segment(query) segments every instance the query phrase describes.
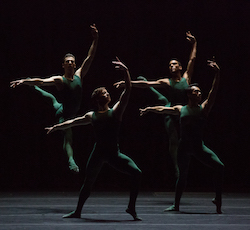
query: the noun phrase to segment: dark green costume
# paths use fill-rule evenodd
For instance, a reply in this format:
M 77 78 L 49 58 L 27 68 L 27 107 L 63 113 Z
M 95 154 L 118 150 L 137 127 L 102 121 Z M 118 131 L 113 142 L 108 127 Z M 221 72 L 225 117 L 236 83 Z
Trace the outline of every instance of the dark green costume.
M 215 153 L 211 150 L 205 146 L 202 140 L 203 134 L 203 128 L 205 124 L 206 118 L 202 112 L 202 107 L 198 106 L 191 109 L 188 105 L 182 107 L 180 115 L 180 138 L 178 151 L 178 155 L 179 177 L 176 185 L 175 206 L 179 207 L 181 196 L 185 188 L 186 184 L 189 166 L 190 159 L 192 154 L 196 158 L 201 162 L 211 168 L 214 172 L 215 180 L 214 178 L 216 193 L 216 201 L 221 203 L 221 197 L 223 176 L 224 166 Z
M 140 181 L 141 171 L 131 159 L 127 156 L 121 153 L 119 149 L 118 140 L 118 136 L 120 124 L 120 120 L 119 122 L 114 115 L 113 108 L 103 113 L 94 112 L 92 116 L 92 123 L 96 136 L 96 142 L 88 161 L 86 169 L 86 175 L 85 180 L 80 192 L 77 208 L 75 212 L 79 214 L 86 200 L 89 196 L 93 185 L 104 163 L 107 163 L 119 171 L 125 173 L 129 175 L 131 180 L 130 199 L 128 207 L 130 211 L 135 212 L 135 204 L 138 193 L 139 179 Z

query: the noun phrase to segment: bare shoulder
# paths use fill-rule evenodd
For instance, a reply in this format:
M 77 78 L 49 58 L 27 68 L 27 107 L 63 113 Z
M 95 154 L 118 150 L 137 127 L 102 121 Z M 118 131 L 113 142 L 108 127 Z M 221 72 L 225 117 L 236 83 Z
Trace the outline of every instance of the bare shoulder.
M 164 78 L 157 80 L 158 85 L 165 87 L 169 87 L 170 86 L 170 82 L 169 78 Z
M 178 111 L 179 112 L 180 112 L 183 106 L 181 105 L 177 105 L 173 106 L 174 110 Z

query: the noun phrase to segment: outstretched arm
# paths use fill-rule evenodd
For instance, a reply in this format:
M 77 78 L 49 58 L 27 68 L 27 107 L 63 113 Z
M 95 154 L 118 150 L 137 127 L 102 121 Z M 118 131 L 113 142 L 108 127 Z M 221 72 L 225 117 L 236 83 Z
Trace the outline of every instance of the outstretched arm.
M 145 81 L 141 80 L 135 81 L 131 81 L 132 87 L 141 88 L 147 88 L 151 87 L 158 88 L 169 88 L 170 84 L 170 83 L 168 78 L 163 78 L 165 79 L 160 79 L 156 81 Z M 113 85 L 117 88 L 124 87 L 124 83 L 125 83 L 124 81 L 121 81 L 117 82 Z
M 23 79 L 12 81 L 10 83 L 10 87 L 15 88 L 16 86 L 23 85 L 36 86 L 34 85 L 41 86 L 50 86 L 55 85 L 57 86 L 62 84 L 63 80 L 61 76 L 51 76 L 53 77 L 45 78 L 46 79 L 40 78 L 31 78 Z
M 86 125 L 91 124 L 92 120 L 92 116 L 93 112 L 89 112 L 84 115 L 80 117 L 78 117 L 74 119 L 68 120 L 62 123 L 57 124 L 51 127 L 46 127 L 45 130 L 47 130 L 47 134 L 48 134 L 57 130 L 63 130 L 76 126 L 82 125 Z
M 121 121 L 122 120 L 122 116 L 128 103 L 132 86 L 131 84 L 131 80 L 129 71 L 127 67 L 120 61 L 118 57 L 117 56 L 117 61 L 113 61 L 112 63 L 114 64 L 116 69 L 122 70 L 124 73 L 124 87 L 125 87 L 122 93 L 118 102 L 114 105 L 113 109 L 115 112 L 117 119 Z
M 141 116 L 149 112 L 151 112 L 160 114 L 164 114 L 179 115 L 180 113 L 180 109 L 181 111 L 182 106 L 178 105 L 176 106 L 171 107 L 159 106 L 147 107 L 143 109 L 140 109 L 140 114 Z
M 192 74 L 193 76 L 194 65 L 196 57 L 197 47 L 197 43 L 196 38 L 192 35 L 190 31 L 186 32 L 187 39 L 191 44 L 192 42 L 192 48 L 189 59 L 186 71 L 185 72 L 183 75 L 184 78 L 186 78 L 188 84 L 192 83 L 191 82 Z
M 208 115 L 213 105 L 214 104 L 218 89 L 219 85 L 220 75 L 220 69 L 216 62 L 208 60 L 208 66 L 210 66 L 215 71 L 215 75 L 210 92 L 209 91 L 208 98 L 202 103 L 202 107 L 205 114 Z
M 95 24 L 94 24 L 89 27 L 91 27 L 91 31 L 93 39 L 92 43 L 88 52 L 88 54 L 86 58 L 83 62 L 81 66 L 76 72 L 75 74 L 81 78 L 82 79 L 87 73 L 90 67 L 95 55 L 97 47 L 98 41 L 98 36 L 99 38 L 98 31 Z

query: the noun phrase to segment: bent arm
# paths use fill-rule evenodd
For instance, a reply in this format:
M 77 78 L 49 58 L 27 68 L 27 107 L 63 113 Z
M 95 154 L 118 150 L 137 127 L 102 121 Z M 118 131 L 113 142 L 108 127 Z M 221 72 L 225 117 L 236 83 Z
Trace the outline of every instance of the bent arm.
M 48 134 L 54 131 L 59 130 L 63 130 L 76 126 L 82 125 L 86 125 L 91 124 L 92 120 L 92 116 L 93 112 L 89 112 L 84 115 L 85 116 L 78 117 L 74 119 L 68 120 L 62 123 L 57 124 L 51 127 L 48 127 L 44 129 L 47 130 L 47 134 Z
M 209 91 L 208 98 L 202 103 L 202 107 L 205 114 L 206 114 L 207 116 L 211 109 L 214 104 L 218 90 L 219 86 L 220 76 L 220 69 L 216 62 L 212 61 L 208 61 L 208 65 L 215 70 L 215 75 L 210 92 Z
M 149 112 L 151 112 L 161 114 L 162 114 L 179 115 L 180 113 L 181 107 L 183 106 L 177 106 L 179 105 L 171 107 L 159 106 L 147 107 L 143 109 L 140 109 L 140 114 L 141 116 Z
M 50 86 L 55 85 L 62 84 L 63 80 L 61 76 L 51 76 L 53 77 L 45 78 L 46 79 L 40 78 L 30 78 L 17 80 L 10 82 L 10 87 L 15 88 L 15 87 L 20 85 L 39 86 Z
M 196 57 L 197 49 L 197 43 L 196 39 L 190 32 L 189 30 L 186 34 L 187 38 L 187 39 L 191 44 L 192 42 L 192 47 L 186 71 L 183 76 L 187 81 L 188 85 L 189 84 L 191 83 L 191 79 L 193 74 L 195 61 Z
M 91 65 L 95 55 L 97 49 L 98 39 L 99 38 L 98 31 L 94 23 L 93 25 L 89 26 L 91 27 L 91 31 L 93 39 L 92 43 L 88 52 L 88 54 L 84 61 L 83 62 L 81 66 L 76 72 L 75 74 L 81 78 L 83 78 L 87 73 Z
M 121 121 L 122 119 L 122 117 L 128 103 L 132 86 L 131 81 L 130 74 L 128 69 L 117 57 L 117 61 L 114 61 L 111 63 L 115 64 L 115 68 L 123 71 L 124 73 L 124 85 L 125 89 L 123 91 L 120 97 L 118 102 L 114 105 L 113 109 L 115 112 L 117 119 Z

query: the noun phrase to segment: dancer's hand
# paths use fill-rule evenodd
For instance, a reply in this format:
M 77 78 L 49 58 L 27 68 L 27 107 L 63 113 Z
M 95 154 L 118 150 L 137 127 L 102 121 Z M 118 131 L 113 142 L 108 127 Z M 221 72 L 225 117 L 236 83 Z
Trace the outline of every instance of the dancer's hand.
M 146 108 L 142 109 L 139 109 L 140 113 L 140 116 L 142 116 L 146 114 L 147 112 L 148 114 L 148 109 Z
M 120 81 L 118 82 L 117 82 L 113 84 L 117 89 L 123 87 L 124 87 L 125 81 Z
M 118 57 L 116 57 L 116 61 L 112 61 L 112 62 L 115 66 L 116 69 L 121 70 L 128 70 L 128 69 L 125 64 L 120 61 Z
M 99 37 L 98 29 L 97 28 L 95 24 L 91 25 L 90 24 L 91 29 L 91 33 L 93 38 L 96 39 Z
M 187 35 L 186 39 L 193 44 L 196 42 L 196 38 L 192 35 L 190 31 L 186 32 L 186 37 Z
M 47 135 L 48 134 L 52 132 L 55 131 L 54 126 L 50 127 L 46 127 L 45 130 L 47 131 Z
M 220 70 L 220 69 L 217 63 L 213 60 L 207 60 L 208 64 L 208 66 L 212 68 L 214 70 L 216 71 L 214 72 L 219 72 Z
M 20 85 L 23 84 L 24 80 L 14 80 L 16 81 L 11 81 L 10 83 L 10 87 L 12 88 L 16 88 L 15 87 Z

